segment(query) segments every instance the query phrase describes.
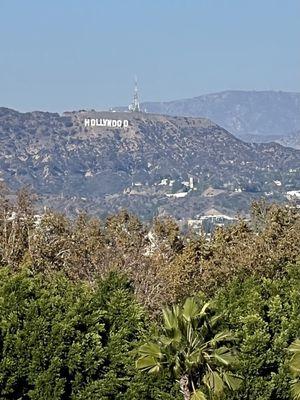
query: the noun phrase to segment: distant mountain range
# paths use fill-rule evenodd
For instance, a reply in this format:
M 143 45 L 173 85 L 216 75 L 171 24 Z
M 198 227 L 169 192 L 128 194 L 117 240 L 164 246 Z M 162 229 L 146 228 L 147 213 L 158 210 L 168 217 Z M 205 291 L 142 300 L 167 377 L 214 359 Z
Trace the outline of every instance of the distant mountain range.
M 163 102 L 148 102 L 142 103 L 142 108 L 151 113 L 170 115 L 198 117 L 205 117 L 210 119 L 224 128 L 239 138 L 256 142 L 268 142 L 274 140 L 280 143 L 290 146 L 300 147 L 300 93 L 276 91 L 225 91 L 223 92 L 203 95 L 193 98 Z
M 300 149 L 300 130 L 299 130 L 279 138 L 276 138 L 276 142 L 281 144 L 285 146 L 288 146 L 293 147 L 297 149 Z
M 6 181 L 12 189 L 28 184 L 41 196 L 42 203 L 73 214 L 81 208 L 102 216 L 125 207 L 146 219 L 157 215 L 170 214 L 179 219 L 194 218 L 212 208 L 231 214 L 238 212 L 247 213 L 250 201 L 265 194 L 272 199 L 284 201 L 286 191 L 300 189 L 300 151 L 275 144 L 252 144 L 243 142 L 210 120 L 202 118 L 182 117 L 137 113 L 81 111 L 60 114 L 43 112 L 22 113 L 6 108 L 0 108 L 0 179 Z M 85 126 L 85 119 L 127 121 L 129 127 Z

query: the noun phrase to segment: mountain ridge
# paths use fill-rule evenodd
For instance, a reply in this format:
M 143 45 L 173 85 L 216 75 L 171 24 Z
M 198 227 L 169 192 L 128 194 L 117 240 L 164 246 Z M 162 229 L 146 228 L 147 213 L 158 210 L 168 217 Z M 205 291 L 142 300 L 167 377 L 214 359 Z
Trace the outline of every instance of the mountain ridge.
M 288 136 L 292 132 L 298 132 L 300 129 L 300 93 L 296 92 L 272 91 L 256 91 L 229 90 L 225 91 L 206 94 L 190 98 L 160 102 L 143 102 L 141 105 L 142 109 L 152 112 L 168 115 L 173 115 L 199 117 L 207 117 L 236 136 L 245 140 L 249 139 L 257 141 L 270 141 L 269 137 L 277 136 L 282 137 Z M 294 139 L 286 143 L 293 145 Z
M 43 197 L 45 204 L 74 213 L 77 208 L 85 208 L 102 215 L 125 207 L 147 218 L 166 213 L 182 219 L 192 218 L 207 209 L 216 207 L 229 213 L 240 211 L 246 212 L 250 201 L 265 192 L 275 191 L 275 197 L 283 198 L 283 191 L 290 189 L 297 189 L 299 185 L 300 151 L 283 147 L 278 144 L 252 144 L 244 142 L 208 119 L 135 113 L 83 111 L 60 114 L 45 112 L 22 113 L 0 107 L 0 177 L 14 189 L 27 184 Z M 127 119 L 129 123 L 128 129 L 98 126 L 85 126 L 85 119 Z M 218 195 L 212 197 L 200 195 L 209 187 L 221 190 Z M 190 178 L 194 178 L 194 188 L 189 187 L 187 183 Z M 281 187 L 274 185 L 273 180 L 280 180 Z M 182 198 L 176 198 L 176 193 L 183 193 Z M 230 203 L 234 195 L 234 207 Z

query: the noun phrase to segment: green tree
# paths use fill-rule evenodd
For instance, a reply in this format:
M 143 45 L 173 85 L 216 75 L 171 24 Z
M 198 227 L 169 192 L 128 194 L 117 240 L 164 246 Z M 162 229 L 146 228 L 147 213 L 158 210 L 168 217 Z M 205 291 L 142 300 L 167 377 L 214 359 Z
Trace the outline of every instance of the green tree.
M 33 275 L 26 270 L 13 274 L 6 270 L 2 270 L 0 276 L 0 398 L 14 400 L 20 399 L 29 400 L 66 400 L 70 399 L 109 400 L 124 399 L 136 372 L 132 352 L 145 329 L 145 315 L 134 299 L 131 284 L 124 278 L 116 274 L 111 274 L 92 289 L 87 285 L 75 284 L 61 274 L 44 275 L 40 274 Z M 140 387 L 146 386 L 140 381 Z
M 299 400 L 300 398 L 300 340 L 298 339 L 291 344 L 291 346 L 287 349 L 293 354 L 290 363 L 290 368 L 294 378 L 291 383 L 291 390 L 292 396 L 294 400 Z
M 218 322 L 220 317 L 212 314 L 209 302 L 201 306 L 198 298 L 187 298 L 182 308 L 175 304 L 172 309 L 168 308 L 163 309 L 163 323 L 155 339 L 140 346 L 138 350 L 139 357 L 136 362 L 136 368 L 153 373 L 159 373 L 166 368 L 179 382 L 181 391 L 185 400 L 196 399 L 203 400 L 209 398 L 217 398 L 223 393 L 225 388 L 236 389 L 241 379 L 228 370 L 236 361 L 232 350 L 228 345 L 233 339 L 231 333 L 226 331 L 217 331 Z
M 290 377 L 287 358 L 285 349 L 292 343 L 299 334 L 300 328 L 300 264 L 291 266 L 285 267 L 283 276 L 280 275 L 277 279 L 261 277 L 250 277 L 246 279 L 237 276 L 233 282 L 214 297 L 214 301 L 218 312 L 223 314 L 222 326 L 233 331 L 238 341 L 239 355 L 239 363 L 237 372 L 244 377 L 240 389 L 227 398 L 231 400 L 290 400 Z

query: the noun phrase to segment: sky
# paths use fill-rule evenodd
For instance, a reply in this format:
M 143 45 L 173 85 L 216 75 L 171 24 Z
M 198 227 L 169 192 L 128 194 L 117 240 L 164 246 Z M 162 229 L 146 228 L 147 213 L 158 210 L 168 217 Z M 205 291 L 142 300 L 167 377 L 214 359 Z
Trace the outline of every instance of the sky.
M 226 90 L 267 90 L 300 91 L 300 0 L 106 0 L 0 0 L 0 106 L 13 108 L 21 111 L 44 110 L 61 112 L 67 110 L 90 109 L 105 110 L 112 106 L 129 104 L 132 98 L 134 75 L 138 76 L 140 95 L 142 101 L 163 101 L 186 98 Z

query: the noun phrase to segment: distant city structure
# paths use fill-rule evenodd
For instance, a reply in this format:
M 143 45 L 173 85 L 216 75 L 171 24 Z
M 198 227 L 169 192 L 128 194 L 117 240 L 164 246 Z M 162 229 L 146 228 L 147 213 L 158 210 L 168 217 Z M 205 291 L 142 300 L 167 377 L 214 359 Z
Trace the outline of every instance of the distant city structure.
M 137 77 L 135 77 L 134 92 L 133 99 L 132 103 L 128 106 L 129 111 L 134 112 L 141 112 L 139 100 L 138 88 L 138 84 Z

